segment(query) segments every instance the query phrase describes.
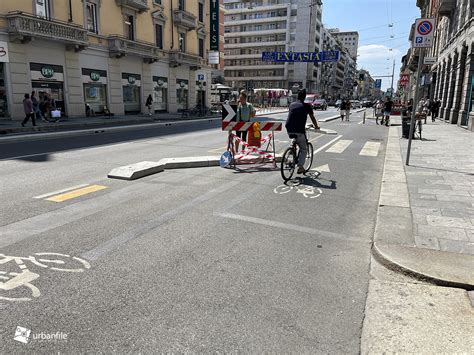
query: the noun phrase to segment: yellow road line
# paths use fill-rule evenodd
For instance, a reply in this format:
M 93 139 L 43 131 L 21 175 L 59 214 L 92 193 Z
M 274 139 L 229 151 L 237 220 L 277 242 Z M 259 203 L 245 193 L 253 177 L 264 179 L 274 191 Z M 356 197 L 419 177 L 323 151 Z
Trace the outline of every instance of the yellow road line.
M 107 188 L 106 186 L 96 185 L 91 185 L 86 187 L 66 193 L 50 197 L 45 200 L 56 202 L 62 202 L 71 199 L 75 198 L 91 193 L 102 190 Z

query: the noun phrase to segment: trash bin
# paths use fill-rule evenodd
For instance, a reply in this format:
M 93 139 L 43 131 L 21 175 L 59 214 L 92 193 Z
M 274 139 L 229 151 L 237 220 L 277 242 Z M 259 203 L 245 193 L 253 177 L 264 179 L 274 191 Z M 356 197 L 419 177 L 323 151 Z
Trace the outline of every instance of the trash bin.
M 409 116 L 407 111 L 403 109 L 402 114 L 402 137 L 408 139 L 409 137 L 410 128 L 411 120 L 411 116 Z M 414 131 L 413 133 L 413 139 L 414 137 Z

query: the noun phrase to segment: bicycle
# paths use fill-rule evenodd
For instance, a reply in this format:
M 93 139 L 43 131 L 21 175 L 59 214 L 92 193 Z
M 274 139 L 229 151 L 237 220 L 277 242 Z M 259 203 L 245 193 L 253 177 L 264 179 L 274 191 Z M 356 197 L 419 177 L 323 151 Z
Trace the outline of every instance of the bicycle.
M 290 181 L 298 164 L 299 148 L 296 142 L 296 135 L 292 134 L 288 134 L 291 141 L 290 146 L 285 150 L 283 154 L 280 168 L 282 177 L 285 182 Z M 309 136 L 307 133 L 306 135 L 307 151 L 305 163 L 303 167 L 306 173 L 310 170 L 313 160 L 313 146 L 311 142 L 309 142 Z M 309 126 L 306 131 L 310 130 Z

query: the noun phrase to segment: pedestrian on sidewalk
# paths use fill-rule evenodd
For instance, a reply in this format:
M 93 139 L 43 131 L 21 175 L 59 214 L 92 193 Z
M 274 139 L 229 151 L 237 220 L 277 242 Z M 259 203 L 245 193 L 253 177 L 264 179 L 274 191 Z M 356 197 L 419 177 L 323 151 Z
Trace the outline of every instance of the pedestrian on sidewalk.
M 346 100 L 345 113 L 345 120 L 348 122 L 350 118 L 351 103 L 349 99 Z
M 438 99 L 434 99 L 431 106 L 431 110 L 432 122 L 435 122 L 435 119 L 439 117 L 439 112 L 441 105 L 441 101 Z
M 431 112 L 431 101 L 430 101 L 428 96 L 426 96 L 424 100 L 423 107 L 423 112 L 425 115 L 425 125 L 427 122 L 427 117 Z
M 148 109 L 148 115 L 151 116 L 152 114 L 152 107 L 153 99 L 151 94 L 150 93 L 146 100 L 146 106 Z
M 240 96 L 239 102 L 237 110 L 237 114 L 236 121 L 250 122 L 253 117 L 255 117 L 256 113 L 255 109 L 252 104 L 247 102 L 247 95 L 245 91 L 241 91 Z M 247 142 L 247 132 L 237 131 L 236 134 L 243 142 Z M 236 146 L 236 152 L 240 151 L 239 150 L 239 142 L 237 139 Z
M 339 108 L 340 109 L 341 121 L 343 122 L 345 117 L 344 117 L 346 109 L 346 100 L 342 100 Z
M 384 112 L 383 116 L 384 116 L 381 122 L 381 125 L 383 125 L 385 121 L 385 126 L 389 126 L 391 112 L 393 107 L 393 102 L 390 97 L 387 97 L 387 98 L 384 104 Z
M 40 119 L 43 121 L 45 121 L 40 109 L 40 104 L 37 98 L 36 97 L 36 92 L 34 91 L 32 91 L 31 95 L 31 99 L 33 106 L 33 110 L 35 118 L 36 119 Z
M 36 126 L 36 123 L 34 115 L 33 107 L 33 103 L 28 93 L 27 92 L 24 96 L 23 104 L 25 115 L 25 119 L 24 119 L 21 124 L 23 128 L 30 118 L 31 118 L 33 127 L 34 126 Z

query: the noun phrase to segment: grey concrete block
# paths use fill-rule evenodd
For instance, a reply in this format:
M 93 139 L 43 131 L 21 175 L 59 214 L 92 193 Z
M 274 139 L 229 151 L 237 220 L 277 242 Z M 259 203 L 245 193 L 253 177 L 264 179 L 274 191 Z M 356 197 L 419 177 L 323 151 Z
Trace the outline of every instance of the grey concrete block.
M 194 157 L 172 158 L 168 158 L 162 161 L 165 165 L 165 169 L 191 168 L 205 167 L 209 167 L 210 163 L 208 157 L 204 156 L 205 157 Z
M 465 229 L 459 228 L 445 227 L 419 224 L 417 227 L 417 234 L 420 236 L 433 237 L 454 240 L 468 241 L 468 237 Z
M 439 239 L 440 247 L 441 250 L 447 252 L 474 255 L 474 243 L 467 242 L 454 240 Z
M 434 237 L 419 236 L 415 236 L 415 243 L 417 247 L 431 249 L 436 250 L 440 250 L 440 247 L 438 239 Z
M 473 225 L 469 222 L 467 221 L 463 218 L 454 217 L 436 216 L 427 216 L 427 221 L 429 225 L 431 225 L 443 227 L 464 228 L 468 228 L 473 229 Z
M 413 193 L 411 194 L 410 195 L 410 200 L 412 201 L 417 199 L 426 200 L 431 200 L 433 201 L 437 199 L 435 194 L 423 194 L 419 193 L 417 194 Z
M 411 207 L 413 214 L 436 215 L 441 216 L 441 209 L 425 207 L 417 207 L 413 206 Z
M 127 180 L 133 180 L 138 179 L 143 177 L 161 172 L 164 170 L 164 165 L 157 162 L 145 161 L 113 169 L 109 172 L 108 177 L 111 178 Z
M 394 243 L 403 245 L 414 246 L 415 244 L 413 237 L 413 227 L 411 211 L 409 208 L 389 206 L 380 206 L 377 213 L 377 222 L 375 231 L 374 240 L 381 241 L 388 243 Z

